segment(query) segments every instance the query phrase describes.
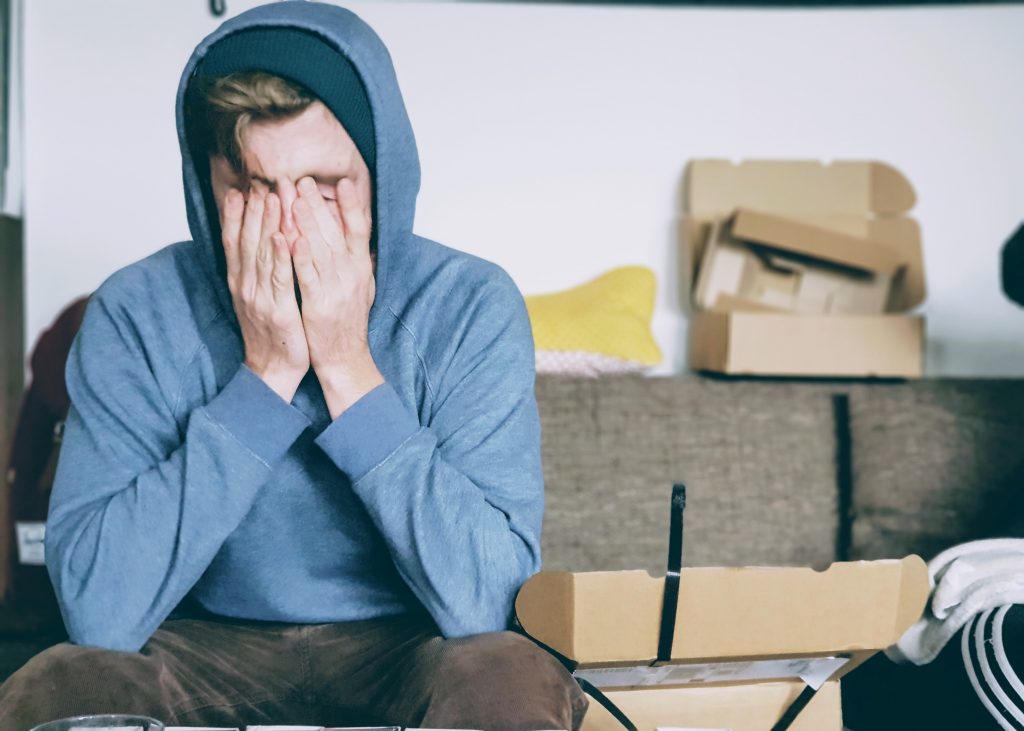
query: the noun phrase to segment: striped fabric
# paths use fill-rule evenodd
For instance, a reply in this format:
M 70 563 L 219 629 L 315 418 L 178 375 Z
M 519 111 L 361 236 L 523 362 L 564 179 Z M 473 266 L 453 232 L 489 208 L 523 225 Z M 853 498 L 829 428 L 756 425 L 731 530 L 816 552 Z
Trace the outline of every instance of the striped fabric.
M 638 374 L 650 367 L 642 363 L 586 351 L 537 350 L 535 354 L 536 372 L 540 374 L 549 374 L 582 377 L 596 377 L 604 375 L 617 375 Z
M 961 634 L 961 648 L 964 668 L 974 690 L 982 704 L 1001 729 L 1008 731 L 1024 731 L 1024 682 L 1021 678 L 1021 671 L 1024 667 L 1024 605 L 1008 605 L 998 608 L 990 609 L 975 616 Z

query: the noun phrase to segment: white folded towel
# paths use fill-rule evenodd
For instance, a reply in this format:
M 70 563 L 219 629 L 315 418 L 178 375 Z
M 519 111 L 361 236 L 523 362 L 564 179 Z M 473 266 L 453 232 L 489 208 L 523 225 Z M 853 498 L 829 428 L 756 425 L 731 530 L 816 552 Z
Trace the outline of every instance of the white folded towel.
M 944 551 L 929 562 L 929 576 L 932 588 L 931 599 L 921 619 L 909 628 L 895 645 L 884 651 L 893 662 L 923 665 L 933 661 L 956 632 L 978 613 L 1008 604 L 1024 604 L 1024 539 L 989 539 L 961 544 Z

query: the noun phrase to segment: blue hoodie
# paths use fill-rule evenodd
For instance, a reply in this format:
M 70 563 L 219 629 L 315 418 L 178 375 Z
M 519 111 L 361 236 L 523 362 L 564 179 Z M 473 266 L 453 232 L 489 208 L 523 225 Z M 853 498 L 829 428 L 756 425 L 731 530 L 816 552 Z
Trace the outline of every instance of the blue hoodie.
M 509 621 L 515 592 L 539 568 L 543 491 L 532 333 L 521 293 L 500 266 L 412 234 L 420 175 L 416 145 L 389 55 L 376 34 L 348 10 L 315 2 L 284 2 L 257 7 L 226 22 L 197 46 L 182 75 L 175 104 L 191 240 L 172 244 L 114 273 L 95 291 L 71 351 L 65 376 L 71 400 L 44 539 L 46 561 L 72 642 L 136 652 L 184 599 L 220 616 L 297 623 L 340 622 L 427 610 L 445 637 L 504 629 Z M 230 33 L 258 26 L 289 26 L 317 33 L 347 57 L 363 78 L 374 118 L 377 249 L 376 294 L 367 325 L 370 350 L 385 381 L 332 421 L 314 371 L 309 371 L 289 404 L 244 365 L 244 345 L 225 278 L 219 273 L 217 227 L 204 204 L 198 169 L 185 137 L 184 99 L 192 73 L 209 47 Z

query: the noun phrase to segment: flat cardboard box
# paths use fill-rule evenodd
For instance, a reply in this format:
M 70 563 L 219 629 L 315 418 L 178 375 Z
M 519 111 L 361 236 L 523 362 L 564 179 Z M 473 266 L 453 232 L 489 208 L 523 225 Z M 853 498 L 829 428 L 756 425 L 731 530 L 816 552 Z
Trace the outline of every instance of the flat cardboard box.
M 829 702 L 830 685 L 879 650 L 892 645 L 921 614 L 930 592 L 926 565 L 920 557 L 909 556 L 901 560 L 835 563 L 823 571 L 792 567 L 682 568 L 669 663 L 656 662 L 666 579 L 641 571 L 573 572 L 547 571 L 534 575 L 522 586 L 515 603 L 517 619 L 527 634 L 576 664 L 575 673 L 605 692 L 612 691 L 661 726 L 692 725 L 713 727 L 727 716 L 702 716 L 702 707 L 714 697 L 713 708 L 735 709 L 734 731 L 747 728 L 768 731 L 805 685 L 823 688 L 798 718 L 800 725 L 820 713 L 831 719 L 838 713 L 838 699 Z M 679 712 L 662 721 L 660 714 L 667 703 Z M 840 728 L 829 723 L 806 728 Z M 651 731 L 655 726 L 638 724 L 639 728 Z
M 900 172 L 885 163 L 862 161 L 835 162 L 758 160 L 736 164 L 722 160 L 696 160 L 687 166 L 683 226 L 683 278 L 691 289 L 690 366 L 696 370 L 733 374 L 785 376 L 918 377 L 923 371 L 924 329 L 921 318 L 905 314 L 923 301 L 926 295 L 920 228 L 906 212 L 916 201 L 912 186 Z M 735 292 L 700 284 L 715 272 L 702 271 L 709 263 L 728 280 L 746 283 Z M 835 327 L 830 314 L 875 316 L 859 321 L 855 328 Z M 736 259 L 738 241 L 762 256 L 760 261 Z M 738 211 L 756 224 L 734 230 Z M 706 312 L 730 313 L 728 317 L 710 318 L 694 326 Z M 767 316 L 788 312 L 791 320 L 769 320 Z M 895 337 L 908 338 L 894 351 L 888 350 Z M 734 327 L 732 313 L 742 313 L 745 322 Z M 761 317 L 772 332 L 760 333 Z M 788 258 L 779 253 L 788 248 L 793 252 Z M 899 317 L 908 320 L 903 326 L 894 323 Z M 848 283 L 838 286 L 845 274 Z M 794 289 L 806 282 L 806 290 Z

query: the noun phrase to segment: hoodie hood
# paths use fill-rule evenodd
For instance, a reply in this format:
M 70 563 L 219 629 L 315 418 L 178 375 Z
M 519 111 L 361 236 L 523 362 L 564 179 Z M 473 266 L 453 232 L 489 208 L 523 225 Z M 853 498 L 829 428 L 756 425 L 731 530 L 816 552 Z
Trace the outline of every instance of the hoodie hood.
M 374 302 L 370 310 L 369 330 L 375 329 L 389 299 L 391 259 L 411 234 L 420 179 L 419 160 L 413 133 L 399 88 L 390 54 L 377 34 L 363 21 L 350 11 L 334 5 L 308 0 L 283 0 L 254 8 L 227 20 L 196 47 L 184 68 L 176 96 L 176 123 L 182 158 L 182 172 L 187 215 L 194 246 L 222 306 L 233 320 L 235 315 L 224 271 L 220 229 L 209 191 L 209 168 L 207 160 L 196 160 L 189 138 L 185 111 L 189 88 L 210 49 L 233 34 L 252 29 L 284 28 L 312 33 L 338 54 L 338 74 L 347 73 L 354 67 L 365 89 L 372 118 L 375 159 L 372 168 L 373 224 L 377 253 Z

